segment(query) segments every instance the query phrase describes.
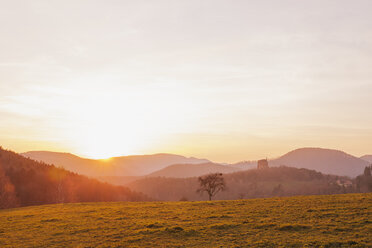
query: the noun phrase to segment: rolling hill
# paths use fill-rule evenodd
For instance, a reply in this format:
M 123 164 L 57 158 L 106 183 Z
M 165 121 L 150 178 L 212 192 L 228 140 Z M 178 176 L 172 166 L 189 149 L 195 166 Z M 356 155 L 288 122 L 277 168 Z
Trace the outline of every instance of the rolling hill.
M 327 174 L 331 174 L 335 175 L 344 176 L 355 177 L 363 173 L 364 168 L 370 164 L 368 162 L 354 156 L 348 154 L 344 152 L 336 150 L 319 148 L 301 148 L 290 152 L 280 157 L 280 158 L 269 161 L 270 166 L 278 166 L 283 165 L 298 168 L 304 168 L 321 172 Z
M 22 153 L 21 155 L 34 160 L 56 165 L 71 171 L 93 177 L 112 176 L 143 176 L 161 169 L 173 164 L 177 164 L 186 163 L 191 164 L 206 163 L 211 162 L 205 159 L 190 158 L 178 155 L 168 154 L 140 155 L 114 157 L 109 159 L 101 160 L 90 159 L 82 158 L 72 154 L 55 152 L 41 151 L 32 151 L 30 152 Z
M 372 155 L 365 155 L 359 158 L 370 163 L 372 163 Z
M 215 199 L 222 200 L 232 200 L 244 198 L 257 198 L 277 196 L 309 195 L 322 194 L 332 194 L 357 192 L 352 181 L 345 177 L 326 175 L 312 170 L 289 167 L 273 167 L 266 169 L 254 169 L 226 174 L 223 175 L 227 187 L 226 191 L 218 193 Z M 198 188 L 199 184 L 197 177 L 183 178 L 155 177 L 145 177 L 138 180 L 126 184 L 130 189 L 144 193 L 158 200 L 167 201 L 176 201 L 181 199 L 196 200 L 207 200 L 206 196 L 196 192 Z M 345 183 L 346 187 L 341 185 Z
M 109 183 L 115 185 L 125 185 L 131 182 L 144 178 L 146 176 L 101 176 L 97 177 L 97 179 L 103 182 Z
M 122 186 L 115 186 L 93 179 L 59 168 L 40 162 L 35 161 L 24 157 L 16 153 L 0 148 L 0 208 L 8 208 L 12 207 L 59 203 L 78 202 L 115 201 L 125 201 L 148 200 L 151 199 L 142 194 L 134 192 L 127 188 Z
M 64 153 L 41 151 L 25 152 L 22 155 L 29 158 L 62 167 L 68 170 L 93 177 L 99 178 L 111 183 L 120 184 L 135 180 L 136 178 L 149 175 L 154 176 L 177 177 L 198 176 L 205 172 L 192 172 L 191 167 L 195 170 L 199 170 L 203 167 L 192 166 L 196 164 L 212 164 L 209 160 L 204 159 L 190 158 L 178 155 L 168 154 L 143 155 L 115 157 L 104 160 L 98 160 L 82 158 L 72 154 Z M 317 148 L 301 148 L 292 151 L 278 158 L 269 161 L 270 166 L 277 166 L 284 165 L 292 167 L 314 170 L 327 174 L 343 176 L 355 177 L 363 172 L 364 168 L 370 164 L 365 160 L 368 160 L 369 156 L 365 156 L 361 159 L 341 151 L 329 149 Z M 254 161 L 244 161 L 238 163 L 227 165 L 221 165 L 213 163 L 214 167 L 225 166 L 232 170 L 225 169 L 224 173 L 234 172 L 231 168 L 235 168 L 245 170 L 255 168 L 257 163 Z M 186 163 L 190 168 L 185 167 Z M 186 172 L 185 176 L 181 175 Z
M 202 164 L 179 164 L 171 165 L 165 168 L 147 175 L 147 177 L 160 177 L 179 178 L 196 177 L 207 174 L 212 173 L 231 173 L 241 171 L 241 169 L 230 166 L 228 166 L 212 163 L 204 163 Z
M 241 161 L 241 162 L 230 164 L 232 167 L 239 168 L 244 170 L 257 168 L 257 161 Z
M 368 194 L 349 194 L 326 196 L 315 196 L 227 201 L 199 202 L 134 202 L 67 204 L 60 204 L 4 210 L 0 210 L 0 247 L 46 247 L 50 248 L 57 247 L 349 247 L 371 247 L 372 192 Z

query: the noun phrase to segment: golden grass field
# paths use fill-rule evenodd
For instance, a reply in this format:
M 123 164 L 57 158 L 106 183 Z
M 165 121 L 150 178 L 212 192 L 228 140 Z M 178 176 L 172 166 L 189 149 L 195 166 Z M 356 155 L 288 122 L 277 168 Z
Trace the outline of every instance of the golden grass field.
M 353 194 L 322 196 L 308 196 L 262 199 L 203 202 L 144 202 L 84 203 L 48 205 L 5 210 L 0 210 L 0 247 L 372 247 L 372 193 L 367 194 Z

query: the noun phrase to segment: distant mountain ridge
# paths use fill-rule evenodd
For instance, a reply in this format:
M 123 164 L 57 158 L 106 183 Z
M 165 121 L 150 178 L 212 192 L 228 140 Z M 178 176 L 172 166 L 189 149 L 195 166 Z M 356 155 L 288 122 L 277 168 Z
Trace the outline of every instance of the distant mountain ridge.
M 205 164 L 212 163 L 213 167 L 224 166 L 230 168 L 234 168 L 230 171 L 226 170 L 222 173 L 230 173 L 240 169 L 244 170 L 256 168 L 257 161 L 247 161 L 231 164 L 216 164 L 206 159 L 188 158 L 183 156 L 163 153 L 151 155 L 140 155 L 116 157 L 105 160 L 98 160 L 82 158 L 69 153 L 64 153 L 40 151 L 22 153 L 21 155 L 36 160 L 62 167 L 68 170 L 78 173 L 98 178 L 100 177 L 112 178 L 117 184 L 121 181 L 120 177 L 124 178 L 148 176 L 157 176 L 174 177 L 186 177 L 181 174 L 192 176 L 199 176 L 205 168 L 189 166 L 192 164 Z M 269 166 L 273 167 L 283 165 L 298 168 L 304 168 L 321 172 L 327 174 L 354 177 L 363 173 L 364 168 L 369 165 L 370 154 L 359 158 L 338 150 L 319 148 L 299 148 L 288 153 L 278 158 L 269 160 Z M 193 167 L 195 172 L 191 171 Z M 211 172 L 216 170 L 210 170 Z
M 304 168 L 321 172 L 327 174 L 331 174 L 341 176 L 355 177 L 363 173 L 364 168 L 370 163 L 372 163 L 372 155 L 367 155 L 359 158 L 339 150 L 322 148 L 305 147 L 293 150 L 277 158 L 269 160 L 269 166 L 274 167 L 282 165 L 298 168 Z M 256 168 L 257 164 L 257 161 L 244 161 L 232 164 L 233 167 L 244 169 L 249 169 Z
M 22 156 L 38 161 L 42 161 L 46 163 L 53 164 L 74 172 L 94 177 L 107 176 L 143 176 L 164 168 L 170 165 L 175 164 L 187 163 L 188 164 L 209 163 L 210 161 L 206 159 L 199 159 L 191 157 L 186 157 L 179 155 L 161 153 L 150 155 L 136 155 L 116 157 L 103 160 L 90 159 L 82 158 L 72 154 L 68 153 L 41 151 L 29 151 L 31 152 L 21 153 Z
M 364 168 L 369 164 L 368 162 L 339 150 L 328 149 L 320 148 L 301 148 L 292 151 L 276 159 L 269 161 L 270 166 L 277 166 L 284 165 L 297 168 L 304 168 L 318 171 L 322 173 L 342 176 L 346 176 L 355 177 L 363 173 Z

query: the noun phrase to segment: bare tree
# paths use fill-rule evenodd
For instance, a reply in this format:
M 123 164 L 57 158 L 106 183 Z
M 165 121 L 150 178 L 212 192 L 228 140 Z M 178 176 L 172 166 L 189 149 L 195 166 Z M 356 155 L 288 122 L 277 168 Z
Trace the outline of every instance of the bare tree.
M 224 179 L 222 175 L 222 173 L 212 173 L 214 174 L 210 174 L 198 178 L 200 186 L 199 187 L 197 191 L 199 193 L 207 192 L 208 196 L 209 196 L 209 200 L 212 200 L 212 197 L 216 195 L 217 193 L 226 189 L 226 187 Z

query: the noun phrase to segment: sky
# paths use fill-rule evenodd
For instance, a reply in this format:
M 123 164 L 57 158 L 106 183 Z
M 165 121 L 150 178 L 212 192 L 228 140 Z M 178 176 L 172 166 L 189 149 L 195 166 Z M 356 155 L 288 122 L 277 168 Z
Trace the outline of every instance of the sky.
M 85 157 L 98 158 L 135 154 L 170 153 L 206 158 L 219 162 L 233 162 L 258 159 L 266 157 L 273 158 L 300 147 L 321 147 L 343 150 L 356 156 L 372 153 L 372 0 L 322 0 L 303 1 L 293 0 L 264 0 L 142 1 L 84 0 L 78 1 L 0 0 L 0 146 L 19 152 L 42 150 L 69 152 Z

